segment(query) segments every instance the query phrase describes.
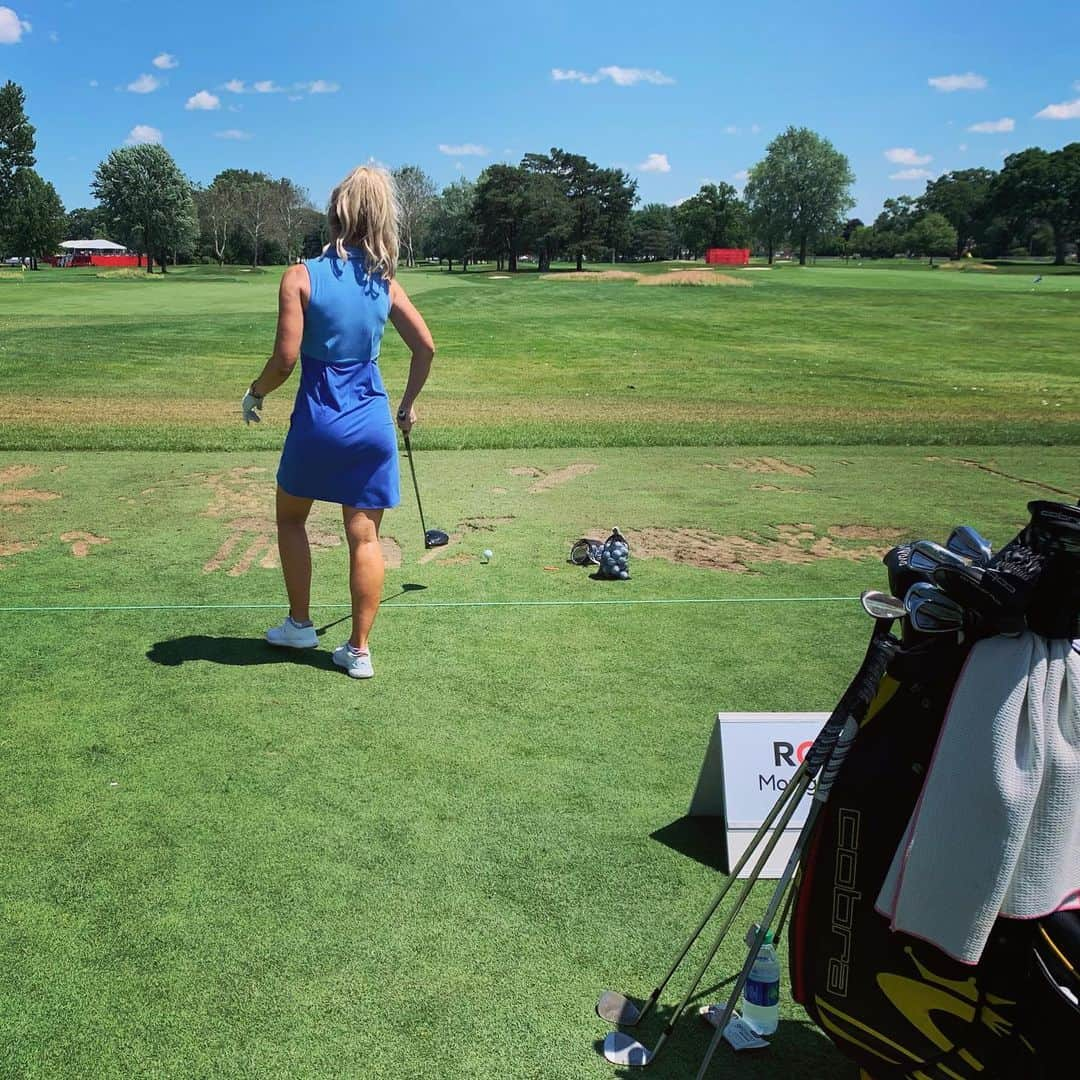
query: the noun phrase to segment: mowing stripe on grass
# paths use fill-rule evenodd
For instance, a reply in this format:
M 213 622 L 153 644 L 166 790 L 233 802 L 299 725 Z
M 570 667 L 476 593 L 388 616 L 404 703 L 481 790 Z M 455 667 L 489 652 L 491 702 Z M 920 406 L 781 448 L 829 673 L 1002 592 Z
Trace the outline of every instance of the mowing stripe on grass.
M 496 601 L 458 601 L 403 603 L 384 603 L 379 610 L 396 609 L 477 608 L 498 607 L 550 607 L 721 604 L 810 603 L 850 602 L 857 601 L 859 596 L 810 596 L 803 597 L 676 598 L 603 600 L 518 600 Z M 0 606 L 0 613 L 43 614 L 160 611 L 280 609 L 285 604 L 278 602 L 251 604 L 106 605 L 66 606 Z M 349 610 L 350 604 L 334 603 L 311 603 L 311 607 Z

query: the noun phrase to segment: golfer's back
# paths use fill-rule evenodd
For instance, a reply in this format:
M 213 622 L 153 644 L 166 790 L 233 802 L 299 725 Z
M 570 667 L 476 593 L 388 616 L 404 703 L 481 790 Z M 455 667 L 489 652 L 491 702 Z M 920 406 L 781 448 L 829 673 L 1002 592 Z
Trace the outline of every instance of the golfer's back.
M 366 508 L 389 507 L 398 504 L 396 434 L 377 362 L 383 332 L 390 308 L 389 282 L 379 274 L 368 274 L 360 250 L 349 248 L 349 260 L 342 261 L 331 252 L 305 263 L 310 280 L 310 296 L 305 312 L 301 351 L 301 379 L 278 474 L 279 485 L 290 494 Z

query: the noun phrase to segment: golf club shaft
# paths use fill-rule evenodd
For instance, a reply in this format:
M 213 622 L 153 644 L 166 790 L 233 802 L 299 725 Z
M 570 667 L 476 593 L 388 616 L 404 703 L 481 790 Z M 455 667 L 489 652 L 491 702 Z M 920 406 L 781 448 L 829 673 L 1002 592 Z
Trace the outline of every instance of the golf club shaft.
M 662 1033 L 651 1055 L 651 1061 L 655 1059 L 697 990 L 700 983 L 740 912 L 772 853 L 776 847 L 811 781 L 810 775 L 804 775 L 797 788 L 795 796 L 790 800 L 781 818 L 754 866 L 749 877 L 745 880 L 735 903 L 723 921 L 722 926 L 708 952 L 698 969 L 691 984 Z
M 421 500 L 415 470 L 409 435 L 404 433 L 403 437 L 406 450 L 420 518 L 425 541 L 425 548 L 427 545 L 427 531 L 423 513 Z
M 780 879 L 775 887 L 764 917 L 726 1004 L 696 1078 L 702 1080 L 732 1015 L 778 909 L 791 882 L 805 846 L 828 795 L 832 782 L 858 733 L 858 722 L 851 716 L 836 744 L 827 766 L 823 772 L 808 815 Z
M 766 818 L 731 871 L 716 897 L 684 944 L 662 979 L 653 990 L 638 1016 L 638 1023 L 654 1007 L 663 991 L 708 923 L 717 911 L 741 872 L 753 856 L 763 837 L 767 833 L 785 805 L 794 795 L 797 787 L 803 780 L 807 768 L 805 760 L 799 765 L 781 796 L 775 801 Z

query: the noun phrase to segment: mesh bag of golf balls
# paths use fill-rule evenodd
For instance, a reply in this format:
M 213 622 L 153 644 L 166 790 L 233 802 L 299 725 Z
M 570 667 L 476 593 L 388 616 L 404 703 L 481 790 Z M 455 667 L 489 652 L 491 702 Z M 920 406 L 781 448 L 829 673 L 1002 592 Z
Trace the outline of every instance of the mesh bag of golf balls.
M 611 534 L 604 543 L 600 555 L 600 561 L 597 576 L 604 579 L 615 580 L 626 580 L 630 579 L 629 566 L 629 544 L 618 528 L 614 528 Z

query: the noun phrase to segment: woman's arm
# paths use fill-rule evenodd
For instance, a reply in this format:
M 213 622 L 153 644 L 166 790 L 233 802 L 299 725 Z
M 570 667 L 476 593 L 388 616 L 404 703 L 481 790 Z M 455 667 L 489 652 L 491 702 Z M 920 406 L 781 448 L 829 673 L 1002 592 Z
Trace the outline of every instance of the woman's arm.
M 391 306 L 389 319 L 411 353 L 411 361 L 408 382 L 397 413 L 397 424 L 404 434 L 408 435 L 416 419 L 413 406 L 429 375 L 434 355 L 434 344 L 429 330 L 422 316 L 412 303 L 401 285 L 394 278 L 391 282 L 390 296 Z
M 281 386 L 289 377 L 298 359 L 303 331 L 304 309 L 310 293 L 310 279 L 306 268 L 302 265 L 293 265 L 283 274 L 279 291 L 279 307 L 277 328 L 273 352 L 257 379 L 251 385 L 251 393 L 257 397 L 262 397 Z

